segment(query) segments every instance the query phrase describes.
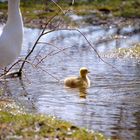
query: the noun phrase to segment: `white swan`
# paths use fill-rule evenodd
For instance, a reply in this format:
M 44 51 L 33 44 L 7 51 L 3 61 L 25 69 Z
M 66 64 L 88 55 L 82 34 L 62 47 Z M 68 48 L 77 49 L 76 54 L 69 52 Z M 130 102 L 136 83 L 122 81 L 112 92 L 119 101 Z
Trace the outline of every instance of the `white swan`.
M 79 77 L 73 76 L 75 77 L 69 77 L 64 80 L 64 83 L 66 87 L 75 88 L 86 88 L 90 87 L 90 81 L 87 75 L 89 72 L 87 68 L 86 67 L 82 67 L 80 70 L 80 76 Z
M 0 68 L 3 68 L 14 62 L 14 61 L 19 55 L 21 50 L 23 38 L 23 23 L 21 14 L 19 6 L 20 4 L 20 0 L 8 0 L 8 19 L 6 24 L 0 37 Z

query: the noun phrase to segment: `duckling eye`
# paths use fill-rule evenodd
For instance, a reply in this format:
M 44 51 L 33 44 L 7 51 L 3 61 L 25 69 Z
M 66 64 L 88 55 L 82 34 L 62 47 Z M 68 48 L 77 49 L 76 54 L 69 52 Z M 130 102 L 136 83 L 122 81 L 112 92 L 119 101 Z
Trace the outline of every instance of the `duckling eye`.
M 86 73 L 88 73 L 88 70 L 85 70 Z
M 87 70 L 83 70 L 83 73 L 88 73 L 88 71 Z

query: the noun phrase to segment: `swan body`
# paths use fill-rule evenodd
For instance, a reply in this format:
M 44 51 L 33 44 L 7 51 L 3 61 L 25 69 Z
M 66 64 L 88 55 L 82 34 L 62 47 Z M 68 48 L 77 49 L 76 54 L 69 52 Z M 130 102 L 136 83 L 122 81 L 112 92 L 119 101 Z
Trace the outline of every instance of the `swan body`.
M 69 77 L 64 80 L 64 84 L 66 87 L 75 88 L 86 88 L 90 87 L 90 81 L 87 75 L 89 72 L 87 68 L 83 67 L 80 69 L 80 75 L 78 77 L 74 76 L 75 77 Z
M 21 14 L 19 6 L 20 2 L 20 0 L 8 0 L 8 19 L 2 33 L 0 37 L 0 68 L 3 68 L 7 66 L 13 62 L 19 55 L 21 50 L 23 39 L 23 23 Z

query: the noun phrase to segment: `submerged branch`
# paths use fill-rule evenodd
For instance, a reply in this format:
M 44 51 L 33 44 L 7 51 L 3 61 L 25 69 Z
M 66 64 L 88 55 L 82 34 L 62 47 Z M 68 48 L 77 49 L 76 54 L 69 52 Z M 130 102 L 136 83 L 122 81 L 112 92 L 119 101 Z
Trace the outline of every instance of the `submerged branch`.
M 21 71 L 10 72 L 10 71 L 13 67 L 21 62 L 25 62 L 33 66 L 34 67 L 35 67 L 32 63 L 26 60 L 25 60 L 19 59 L 21 60 L 16 61 L 9 69 L 4 72 L 4 74 L 0 75 L 0 79 L 11 78 L 21 77 L 22 75 Z

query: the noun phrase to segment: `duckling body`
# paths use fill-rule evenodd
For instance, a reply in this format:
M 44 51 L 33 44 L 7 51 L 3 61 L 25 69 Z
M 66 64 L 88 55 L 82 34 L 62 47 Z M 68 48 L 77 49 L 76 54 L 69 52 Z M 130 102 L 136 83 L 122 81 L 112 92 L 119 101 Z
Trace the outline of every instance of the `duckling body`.
M 86 88 L 90 87 L 90 81 L 87 75 L 89 72 L 87 68 L 83 67 L 80 69 L 80 75 L 78 77 L 74 76 L 75 77 L 69 77 L 64 80 L 64 83 L 66 87 L 75 88 Z

